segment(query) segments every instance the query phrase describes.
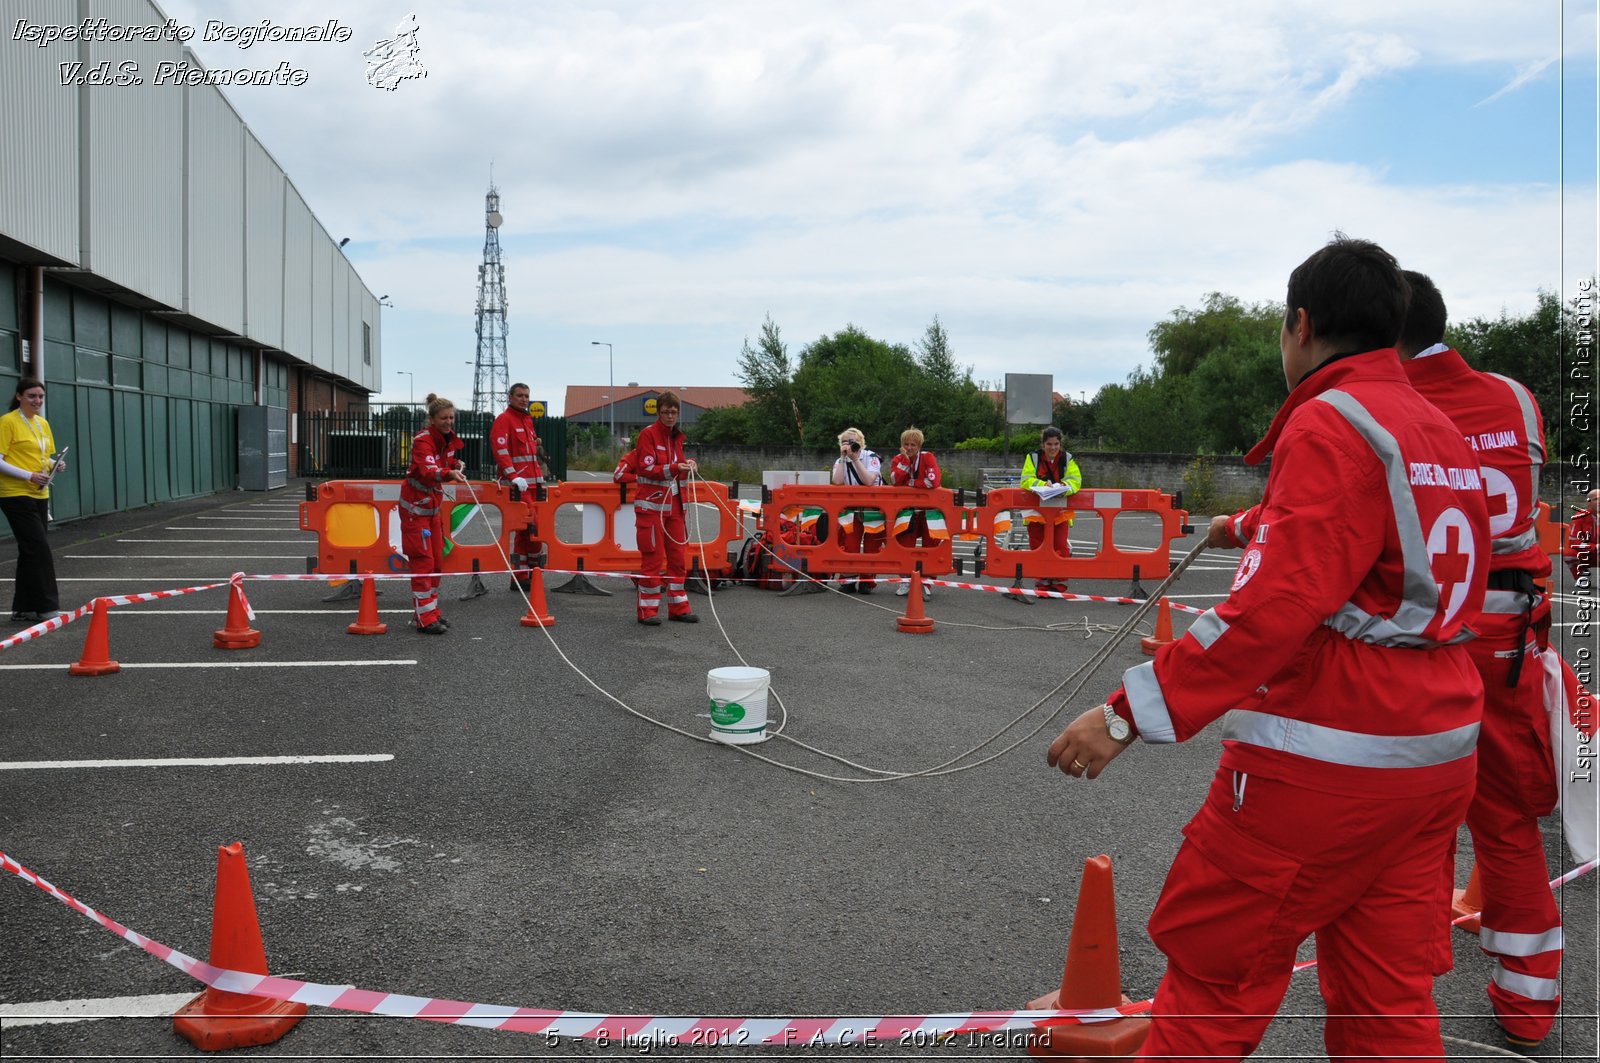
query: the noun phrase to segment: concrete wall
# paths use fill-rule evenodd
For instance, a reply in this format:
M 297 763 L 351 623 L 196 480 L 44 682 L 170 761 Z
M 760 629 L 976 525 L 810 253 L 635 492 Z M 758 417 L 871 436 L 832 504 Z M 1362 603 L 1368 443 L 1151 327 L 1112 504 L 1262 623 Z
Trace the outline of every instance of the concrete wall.
M 1083 472 L 1086 487 L 1157 489 L 1172 494 L 1182 491 L 1193 500 L 1197 488 L 1208 478 L 1210 496 L 1218 500 L 1257 501 L 1264 490 L 1269 462 L 1258 466 L 1247 466 L 1241 457 L 1077 451 L 1073 454 Z M 817 451 L 804 448 L 778 448 L 689 445 L 689 454 L 705 464 L 733 463 L 762 470 L 829 469 L 837 451 Z M 1019 472 L 1024 455 L 981 452 L 935 452 L 948 486 L 977 486 L 985 468 L 1009 468 Z M 1562 493 L 1571 478 L 1563 464 L 1546 465 L 1541 482 L 1541 498 L 1558 510 L 1563 503 Z M 895 452 L 877 452 L 886 464 Z

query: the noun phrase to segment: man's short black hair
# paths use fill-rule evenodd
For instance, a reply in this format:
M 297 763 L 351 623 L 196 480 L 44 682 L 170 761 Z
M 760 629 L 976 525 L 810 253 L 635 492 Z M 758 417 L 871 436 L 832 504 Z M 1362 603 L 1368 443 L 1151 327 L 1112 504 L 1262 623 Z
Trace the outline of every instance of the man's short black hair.
M 1399 345 L 1406 354 L 1414 354 L 1443 341 L 1448 318 L 1446 306 L 1438 289 L 1428 276 L 1415 271 L 1406 270 L 1401 272 L 1410 289 L 1410 299 Z
M 1299 265 L 1288 279 L 1285 319 L 1292 325 L 1297 309 L 1306 309 L 1315 336 L 1342 351 L 1364 351 L 1394 346 L 1405 320 L 1408 290 L 1394 257 L 1372 241 L 1352 239 L 1341 233 Z

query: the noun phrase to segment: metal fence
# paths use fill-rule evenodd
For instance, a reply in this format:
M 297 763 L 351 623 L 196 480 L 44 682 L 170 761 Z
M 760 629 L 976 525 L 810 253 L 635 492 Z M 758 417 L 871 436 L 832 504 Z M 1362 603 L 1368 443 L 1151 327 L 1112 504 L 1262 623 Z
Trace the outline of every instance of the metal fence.
M 298 416 L 297 449 L 301 476 L 331 479 L 396 479 L 403 476 L 409 461 L 412 438 L 426 426 L 426 413 L 421 407 L 394 405 L 363 411 L 337 412 L 302 411 Z M 495 478 L 489 432 L 496 414 L 456 411 L 455 431 L 465 444 L 462 455 L 469 478 L 483 480 Z M 566 418 L 549 416 L 535 419 L 536 430 L 550 459 L 544 471 L 565 480 L 567 473 Z

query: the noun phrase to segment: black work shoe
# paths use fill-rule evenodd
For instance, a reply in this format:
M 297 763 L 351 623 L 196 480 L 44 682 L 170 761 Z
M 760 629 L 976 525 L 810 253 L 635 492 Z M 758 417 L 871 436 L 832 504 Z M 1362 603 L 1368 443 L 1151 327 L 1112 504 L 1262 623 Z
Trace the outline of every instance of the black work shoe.
M 39 614 L 25 611 L 15 611 L 10 615 L 13 622 L 27 623 L 31 624 L 39 621 Z
M 1512 1033 L 1502 1025 L 1500 1029 L 1508 1046 L 1515 1051 L 1524 1055 L 1532 1054 L 1540 1048 L 1543 1038 L 1536 1039 Z
M 428 625 L 415 628 L 418 634 L 437 635 L 442 635 L 446 633 L 448 629 L 442 620 L 436 620 Z
M 669 615 L 668 619 L 673 622 L 688 623 L 700 623 L 700 617 L 696 614 L 688 613 L 677 615 Z
M 642 625 L 653 626 L 660 626 L 662 622 L 658 614 L 655 616 L 638 618 L 638 623 Z
M 434 622 L 438 625 L 441 625 L 447 632 L 450 628 L 450 622 L 445 618 L 441 616 Z

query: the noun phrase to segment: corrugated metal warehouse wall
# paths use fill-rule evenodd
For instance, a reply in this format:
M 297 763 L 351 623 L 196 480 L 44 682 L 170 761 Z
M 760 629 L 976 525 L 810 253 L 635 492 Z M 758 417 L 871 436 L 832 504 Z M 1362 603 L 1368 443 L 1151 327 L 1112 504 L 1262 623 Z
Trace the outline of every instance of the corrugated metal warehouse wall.
M 160 61 L 199 63 L 179 42 L 55 42 L 42 48 L 9 32 L 19 19 L 42 26 L 102 17 L 112 24 L 161 26 L 167 17 L 148 0 L 6 0 L 7 31 L 0 37 L 0 292 L 0 386 L 8 398 L 23 367 L 22 352 L 32 315 L 23 293 L 34 266 L 46 266 L 39 352 L 48 389 L 46 413 L 60 444 L 72 446 L 72 462 L 52 491 L 56 519 L 113 511 L 235 487 L 238 469 L 236 411 L 242 405 L 298 406 L 297 381 L 317 384 L 305 397 L 307 408 L 346 407 L 380 386 L 381 357 L 378 302 L 275 161 L 216 87 L 156 85 L 152 75 Z M 144 85 L 63 84 L 63 72 L 88 74 L 103 62 L 114 79 L 125 62 L 137 63 Z

